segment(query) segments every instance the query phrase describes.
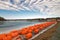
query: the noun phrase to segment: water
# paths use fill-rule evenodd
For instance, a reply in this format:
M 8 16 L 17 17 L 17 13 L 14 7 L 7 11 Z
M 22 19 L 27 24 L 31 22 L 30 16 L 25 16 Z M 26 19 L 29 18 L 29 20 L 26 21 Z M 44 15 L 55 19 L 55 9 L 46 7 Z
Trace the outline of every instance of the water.
M 31 25 L 39 23 L 43 23 L 41 22 L 35 22 L 23 21 L 5 21 L 1 22 L 0 20 L 0 33 L 6 33 L 12 30 L 17 30 L 28 26 Z

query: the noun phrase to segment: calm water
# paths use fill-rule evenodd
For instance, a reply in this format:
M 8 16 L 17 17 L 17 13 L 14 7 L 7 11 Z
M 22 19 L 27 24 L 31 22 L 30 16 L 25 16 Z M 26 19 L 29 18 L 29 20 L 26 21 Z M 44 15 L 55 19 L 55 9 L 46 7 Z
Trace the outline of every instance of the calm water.
M 0 20 L 0 33 L 4 33 L 8 32 L 12 30 L 20 29 L 28 26 L 31 25 L 39 23 L 43 23 L 41 22 L 34 22 L 22 21 L 7 21 L 1 22 Z

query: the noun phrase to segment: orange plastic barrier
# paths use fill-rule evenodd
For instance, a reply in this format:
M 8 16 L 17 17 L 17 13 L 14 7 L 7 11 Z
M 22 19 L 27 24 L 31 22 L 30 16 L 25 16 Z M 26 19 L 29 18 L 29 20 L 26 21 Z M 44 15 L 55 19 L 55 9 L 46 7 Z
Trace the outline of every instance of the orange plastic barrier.
M 0 40 L 11 40 L 19 35 L 24 35 L 24 36 L 27 40 L 33 37 L 33 33 L 36 35 L 37 34 L 42 30 L 46 28 L 47 27 L 48 27 L 53 24 L 57 22 L 46 22 L 42 24 L 36 24 L 32 26 L 29 26 L 29 27 L 18 30 L 14 30 L 6 34 L 0 34 Z M 21 38 L 17 38 L 16 40 L 23 40 Z
M 29 34 L 25 34 L 26 39 L 28 39 L 32 38 L 32 33 L 27 33 Z

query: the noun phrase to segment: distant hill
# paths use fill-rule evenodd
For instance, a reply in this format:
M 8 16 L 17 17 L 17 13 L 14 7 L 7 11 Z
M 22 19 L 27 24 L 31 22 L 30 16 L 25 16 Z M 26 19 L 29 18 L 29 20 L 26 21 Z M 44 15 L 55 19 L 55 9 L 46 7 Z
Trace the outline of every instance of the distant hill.
M 2 17 L 0 17 L 0 21 L 6 21 L 6 19 Z
M 0 17 L 0 21 L 45 21 L 55 19 L 59 19 L 60 21 L 60 17 L 56 17 L 52 18 L 54 17 L 50 18 L 41 18 L 29 19 L 6 19 L 2 17 Z

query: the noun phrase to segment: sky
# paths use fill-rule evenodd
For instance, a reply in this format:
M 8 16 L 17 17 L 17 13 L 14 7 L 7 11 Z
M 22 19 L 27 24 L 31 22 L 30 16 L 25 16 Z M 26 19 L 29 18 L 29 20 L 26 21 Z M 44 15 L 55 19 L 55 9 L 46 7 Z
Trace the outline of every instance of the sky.
M 6 19 L 27 19 L 40 18 L 45 18 L 56 17 L 60 17 L 60 0 L 0 0 L 0 16 L 5 18 Z

